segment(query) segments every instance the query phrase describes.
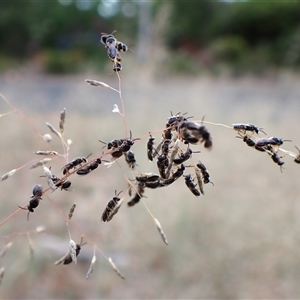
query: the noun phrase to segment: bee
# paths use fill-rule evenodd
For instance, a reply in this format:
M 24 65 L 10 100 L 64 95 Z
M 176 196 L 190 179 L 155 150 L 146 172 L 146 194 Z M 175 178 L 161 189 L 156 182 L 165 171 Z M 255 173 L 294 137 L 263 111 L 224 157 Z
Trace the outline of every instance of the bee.
M 255 147 L 256 144 L 255 141 L 254 141 L 246 135 L 243 137 L 243 141 L 250 147 Z
M 157 157 L 157 165 L 160 175 L 163 179 L 167 179 L 166 170 L 169 165 L 169 160 L 167 156 L 162 154 Z
M 271 156 L 272 160 L 278 165 L 280 166 L 280 169 L 282 173 L 282 165 L 285 163 L 279 159 L 281 158 L 276 154 L 278 153 L 273 153 Z
M 262 133 L 266 134 L 263 130 L 263 128 L 260 128 L 252 124 L 233 124 L 233 129 L 239 132 L 247 133 L 246 132 L 246 131 L 255 132 L 257 134 L 260 132 L 258 131 L 264 132 Z
M 114 63 L 113 67 L 113 71 L 116 72 L 120 72 L 122 69 L 122 64 L 118 61 Z
M 200 134 L 202 138 L 201 142 L 204 142 L 204 147 L 210 149 L 212 146 L 212 142 L 210 133 L 209 133 L 204 125 L 201 125 L 199 129 L 199 134 Z M 203 116 L 202 122 L 203 124 L 204 118 Z
M 66 190 L 66 192 L 71 185 L 71 182 L 69 181 L 63 180 L 54 175 L 52 175 L 51 179 L 54 184 L 57 187 L 55 188 L 61 187 L 61 190 Z
M 195 184 L 191 175 L 190 174 L 185 176 L 185 183 L 186 185 L 193 194 L 198 197 L 199 196 L 201 195 L 199 190 L 196 188 L 196 184 Z
M 159 175 L 152 173 L 145 173 L 144 175 L 137 177 L 136 178 L 137 181 L 143 183 L 150 182 L 154 182 L 159 180 Z
M 205 166 L 203 165 L 205 164 L 199 163 L 196 165 L 201 172 L 202 174 L 204 184 L 211 183 L 214 185 L 213 182 L 210 181 L 210 176 Z
M 161 151 L 162 155 L 168 156 L 169 150 L 169 145 L 171 144 L 171 140 L 169 139 L 165 139 L 165 141 L 164 139 L 161 147 Z
M 18 207 L 25 210 L 28 210 L 27 219 L 29 222 L 29 213 L 31 212 L 33 213 L 35 208 L 39 205 L 39 203 L 42 198 L 42 186 L 40 185 L 35 185 L 33 189 L 31 199 L 28 204 L 26 208 L 19 206 Z
M 294 159 L 294 162 L 298 164 L 300 163 L 300 149 L 296 146 L 294 147 L 297 149 L 298 153 L 297 157 Z
M 202 127 L 198 124 L 190 121 L 183 121 L 178 128 L 180 137 L 182 138 L 185 144 L 190 144 L 188 143 L 195 144 L 199 143 L 201 138 L 200 131 L 200 127 Z
M 280 138 L 276 137 L 270 137 L 266 138 L 262 138 L 257 141 L 256 144 L 259 147 L 263 147 L 269 145 L 276 146 L 280 146 L 282 145 L 284 141 L 291 141 L 289 140 L 284 140 Z
M 70 163 L 66 164 L 63 168 L 63 175 L 66 175 L 69 171 L 77 166 L 87 162 L 87 158 L 83 157 L 80 157 L 73 159 Z
M 62 263 L 65 265 L 72 263 L 73 261 L 72 257 L 70 252 L 69 252 L 66 254 L 60 259 L 53 264 L 58 265 Z M 76 250 L 75 248 L 76 256 L 77 257 L 79 255 L 81 250 L 82 246 L 86 244 L 87 243 L 83 243 L 83 239 L 81 237 L 81 240 L 79 244 L 76 244 Z
M 138 182 L 137 189 L 137 191 L 133 198 L 127 203 L 128 205 L 129 206 L 133 206 L 138 203 L 143 196 L 145 189 L 145 183 L 141 182 Z
M 181 177 L 184 173 L 185 169 L 185 167 L 182 163 L 181 166 L 178 168 L 177 169 L 172 175 L 171 177 L 175 180 L 176 180 Z
M 153 161 L 154 146 L 154 142 L 155 138 L 152 137 L 150 133 L 150 137 L 147 143 L 147 155 L 149 160 L 152 161 Z
M 89 164 L 85 167 L 80 169 L 75 173 L 79 175 L 84 175 L 89 174 L 89 173 L 97 168 L 98 168 L 99 164 L 101 164 L 101 160 L 102 159 L 98 158 L 97 159 Z
M 43 193 L 42 189 L 42 185 L 36 184 L 38 185 L 35 185 L 33 189 L 31 198 L 41 198 Z
M 166 186 L 165 185 L 165 184 L 159 180 L 152 182 L 147 182 L 145 183 L 145 187 L 153 189 L 160 187 Z
M 126 44 L 123 43 L 118 41 L 116 45 L 117 50 L 120 51 L 124 52 L 128 51 L 129 48 L 128 48 Z
M 136 163 L 135 156 L 133 151 L 130 150 L 126 152 L 125 155 L 125 159 L 130 169 L 134 169 L 136 165 Z
M 179 158 L 173 159 L 174 164 L 179 165 L 177 164 L 181 164 L 189 159 L 192 155 L 193 151 L 189 148 L 187 148 L 187 151 L 183 153 L 180 154 Z
M 102 215 L 102 221 L 105 222 L 109 222 L 118 211 L 122 204 L 123 200 L 118 197 L 122 191 L 120 191 L 117 195 L 117 190 L 115 190 L 115 195 L 108 203 Z
M 177 169 L 172 175 L 172 176 L 162 181 L 163 186 L 167 186 L 171 184 L 178 179 L 183 175 L 185 170 L 185 167 L 182 163 L 181 166 L 178 168 Z

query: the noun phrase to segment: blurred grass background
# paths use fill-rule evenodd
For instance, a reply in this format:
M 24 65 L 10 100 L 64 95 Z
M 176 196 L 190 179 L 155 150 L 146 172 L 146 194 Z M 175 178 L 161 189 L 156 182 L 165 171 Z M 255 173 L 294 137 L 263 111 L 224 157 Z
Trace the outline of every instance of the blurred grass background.
M 297 11 L 299 4 L 280 2 L 259 3 L 247 2 L 190 4 L 183 7 L 181 2 L 156 2 L 151 8 L 152 37 L 150 51 L 138 51 L 139 47 L 148 42 L 139 40 L 139 10 L 130 18 L 120 12 L 110 16 L 100 15 L 102 2 L 87 9 L 82 9 L 83 2 L 59 1 L 50 3 L 42 1 L 34 3 L 21 3 L 18 11 L 11 2 L 1 2 L 0 42 L 25 38 L 26 34 L 12 34 L 8 30 L 17 30 L 17 23 L 26 32 L 22 17 L 26 16 L 28 24 L 38 31 L 48 19 L 54 24 L 40 34 L 38 42 L 31 36 L 22 41 L 23 48 L 17 43 L 11 48 L 2 47 L 0 85 L 0 92 L 22 112 L 39 133 L 48 133 L 45 121 L 58 127 L 59 113 L 65 106 L 67 111 L 65 136 L 73 141 L 69 158 L 85 156 L 92 152 L 94 157 L 101 154 L 103 150 L 99 139 L 106 141 L 124 137 L 125 131 L 120 116 L 111 112 L 114 104 L 120 105 L 119 95 L 107 89 L 90 87 L 83 80 L 87 78 L 97 79 L 118 88 L 116 75 L 109 75 L 112 71 L 103 47 L 99 42 L 100 33 L 118 29 L 116 36 L 135 50 L 123 54 L 122 90 L 125 103 L 127 124 L 134 138 L 146 136 L 149 131 L 163 129 L 170 113 L 185 112 L 196 119 L 231 125 L 235 123 L 253 123 L 265 130 L 269 136 L 277 136 L 294 141 L 284 143 L 284 148 L 291 150 L 300 143 L 298 132 L 300 97 L 296 35 L 300 21 L 293 22 L 291 11 Z M 207 151 L 201 146 L 191 147 L 195 151 L 200 149 L 202 153 L 193 155 L 194 161 L 199 159 L 207 166 L 214 184 L 205 186 L 205 195 L 197 198 L 187 189 L 182 178 L 169 187 L 146 192 L 144 200 L 161 224 L 168 238 L 169 246 L 164 246 L 151 218 L 141 203 L 130 209 L 124 204 L 112 221 L 106 224 L 100 221 L 101 214 L 116 190 L 127 190 L 124 175 L 116 165 L 109 169 L 102 166 L 85 177 L 72 176 L 73 192 L 57 191 L 48 196 L 67 214 L 73 202 L 77 204 L 70 229 L 73 240 L 78 243 L 82 232 L 78 228 L 108 256 L 112 258 L 127 280 L 121 280 L 102 256 L 98 253 L 94 272 L 88 281 L 84 279 L 94 252 L 90 244 L 83 246 L 77 265 L 57 266 L 52 264 L 68 250 L 69 238 L 65 220 L 46 196 L 27 222 L 25 210 L 0 228 L 1 248 L 9 241 L 13 241 L 12 247 L 0 261 L 6 272 L 0 287 L 2 299 L 82 299 L 103 298 L 118 299 L 157 298 L 298 298 L 300 294 L 298 279 L 300 274 L 299 255 L 299 199 L 298 167 L 290 157 L 284 157 L 285 164 L 283 174 L 266 154 L 255 151 L 236 138 L 233 130 L 211 125 L 206 125 L 213 138 L 213 151 Z M 55 137 L 48 146 L 16 113 L 1 117 L 1 175 L 36 158 L 32 151 L 50 148 L 61 152 L 61 144 Z M 28 203 L 34 184 L 41 183 L 46 185 L 42 170 L 23 168 L 1 184 L 1 221 L 19 206 Z M 134 144 L 139 172 L 156 171 L 155 164 L 146 160 L 146 137 Z M 47 230 L 43 233 L 29 235 L 35 251 L 32 259 L 26 233 L 39 225 L 44 225 Z M 86 55 L 81 36 L 92 36 L 94 48 Z M 58 175 L 65 162 L 59 159 L 51 163 L 53 172 Z M 260 37 L 259 41 L 251 42 L 234 16 L 246 25 L 253 39 Z M 280 48 L 283 52 L 276 52 L 276 46 L 283 37 L 294 47 Z M 283 31 L 267 31 L 268 19 L 277 28 L 290 27 Z M 171 26 L 166 23 L 170 14 L 183 26 Z M 60 34 L 73 42 L 62 48 L 58 42 L 61 38 Z M 186 15 L 200 24 L 182 25 Z M 1 115 L 11 109 L 2 100 L 0 106 Z M 216 32 L 209 37 L 209 23 L 211 18 Z M 270 52 L 277 53 L 278 60 L 265 59 Z M 126 176 L 133 177 L 120 159 Z M 273 7 L 279 16 L 274 22 L 274 13 L 268 11 Z M 231 27 L 227 30 L 222 20 L 230 21 Z M 120 7 L 128 2 L 116 2 Z M 154 135 L 159 142 L 161 133 Z M 48 18 L 42 19 L 46 11 Z

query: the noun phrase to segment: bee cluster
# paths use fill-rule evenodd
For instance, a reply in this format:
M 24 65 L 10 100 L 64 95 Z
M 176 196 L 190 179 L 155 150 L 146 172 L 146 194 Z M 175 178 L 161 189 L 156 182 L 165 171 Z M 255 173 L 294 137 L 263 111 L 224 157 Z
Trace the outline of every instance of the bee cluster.
M 281 147 L 285 141 L 292 141 L 290 140 L 285 140 L 281 138 L 273 136 L 271 137 L 259 138 L 258 135 L 260 131 L 266 134 L 262 129 L 252 124 L 233 124 L 233 129 L 238 132 L 239 136 L 237 137 L 240 138 L 250 147 L 258 151 L 267 153 L 271 158 L 273 162 L 280 166 L 281 172 L 283 167 L 282 167 L 285 162 L 281 160 L 282 157 L 278 155 L 279 151 L 285 151 L 279 147 Z M 294 163 L 300 163 L 300 154 L 300 150 L 296 147 L 299 153 L 298 156 L 291 152 L 286 151 L 288 154 L 294 157 Z
M 157 166 L 158 174 L 152 173 L 145 173 L 135 177 L 136 184 L 134 185 L 135 193 L 127 205 L 132 206 L 139 202 L 143 196 L 147 188 L 154 189 L 169 186 L 183 176 L 185 179 L 185 184 L 195 196 L 199 196 L 204 193 L 203 184 L 210 183 L 209 174 L 204 165 L 200 163 L 189 165 L 184 164 L 192 159 L 192 154 L 200 151 L 193 151 L 190 147 L 191 144 L 195 145 L 203 143 L 205 148 L 211 149 L 212 145 L 212 140 L 210 134 L 204 125 L 189 121 L 185 118 L 183 114 L 179 113 L 169 117 L 166 124 L 166 128 L 163 132 L 162 139 L 159 144 L 155 147 L 155 138 L 149 133 L 149 138 L 146 145 L 147 151 L 147 156 L 149 161 L 155 161 Z M 195 171 L 195 175 L 197 182 L 196 184 L 191 174 L 184 175 L 187 167 L 193 167 Z
M 113 71 L 116 72 L 120 72 L 122 69 L 122 65 L 121 63 L 122 59 L 120 53 L 120 52 L 124 52 L 128 51 L 128 49 L 127 45 L 117 40 L 113 34 L 110 34 L 102 33 L 100 40 L 103 45 L 107 48 L 107 52 L 108 56 L 113 63 Z

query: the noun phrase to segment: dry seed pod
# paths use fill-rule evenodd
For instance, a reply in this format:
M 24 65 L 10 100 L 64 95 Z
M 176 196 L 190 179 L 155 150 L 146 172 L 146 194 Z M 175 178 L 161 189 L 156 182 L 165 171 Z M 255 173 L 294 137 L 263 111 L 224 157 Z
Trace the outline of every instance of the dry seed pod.
M 46 126 L 50 129 L 50 131 L 56 135 L 60 138 L 61 138 L 61 135 L 50 123 L 46 122 Z
M 3 181 L 7 179 L 13 175 L 17 170 L 18 169 L 14 169 L 10 171 L 3 175 L 2 174 L 1 181 Z
M 64 108 L 60 113 L 60 119 L 59 126 L 61 134 L 64 132 L 65 119 L 66 115 L 66 108 Z
M 99 86 L 107 88 L 110 88 L 110 86 L 105 83 L 95 80 L 87 79 L 85 79 L 86 82 L 92 86 Z
M 88 279 L 92 273 L 93 271 L 96 260 L 96 256 L 94 254 L 93 257 L 91 261 L 91 263 L 86 275 L 86 279 Z
M 72 217 L 75 209 L 76 207 L 76 203 L 74 203 L 71 208 L 68 216 L 68 220 L 71 220 Z
M 114 270 L 118 275 L 120 277 L 123 279 L 125 279 L 125 278 L 118 269 L 110 257 L 109 258 L 108 260 Z
M 80 243 L 81 244 L 74 244 L 76 243 L 72 240 L 70 240 L 69 247 L 69 252 L 64 255 L 64 256 L 54 263 L 56 265 L 63 263 L 64 265 L 72 263 L 74 261 L 75 265 L 77 262 L 77 257 L 79 254 L 81 250 L 81 247 L 87 243 L 82 243 L 82 237 Z
M 43 155 L 47 156 L 50 155 L 54 155 L 52 156 L 58 155 L 58 152 L 54 151 L 49 151 L 45 150 L 47 151 L 42 150 L 38 150 L 38 151 L 33 152 L 34 154 L 39 155 Z
M 42 166 L 46 163 L 52 160 L 51 158 L 43 158 L 43 159 L 33 164 L 28 168 L 32 169 L 37 168 L 37 167 Z
M 158 231 L 159 232 L 162 239 L 165 244 L 168 245 L 168 242 L 165 234 L 161 226 L 159 221 L 155 218 L 154 221 Z
M 0 269 L 0 285 L 1 285 L 4 275 L 5 269 L 6 268 L 2 267 Z

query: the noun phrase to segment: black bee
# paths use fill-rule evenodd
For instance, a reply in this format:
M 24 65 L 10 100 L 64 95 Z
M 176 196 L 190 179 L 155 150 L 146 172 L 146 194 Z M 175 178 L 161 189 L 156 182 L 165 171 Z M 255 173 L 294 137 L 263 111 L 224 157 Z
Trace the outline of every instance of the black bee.
M 157 165 L 160 175 L 163 179 L 166 179 L 167 177 L 166 172 L 167 167 L 168 169 L 169 164 L 169 160 L 167 156 L 165 155 L 159 155 L 157 158 Z
M 185 169 L 185 167 L 182 163 L 181 166 L 178 168 L 177 169 L 172 175 L 171 177 L 175 180 L 176 180 L 181 177 L 184 173 Z
M 162 181 L 162 185 L 165 186 L 167 186 L 171 184 L 178 179 L 183 175 L 185 170 L 185 167 L 182 163 L 181 166 L 178 168 L 177 169 L 170 177 Z
M 69 163 L 64 166 L 63 169 L 63 174 L 66 175 L 70 170 L 83 163 L 86 163 L 87 162 L 87 158 L 83 157 L 79 157 L 77 158 L 76 158 Z
M 278 165 L 280 166 L 281 171 L 282 173 L 282 165 L 285 163 L 279 159 L 281 158 L 276 154 L 278 153 L 273 153 L 271 156 L 272 160 Z
M 257 141 L 256 144 L 259 147 L 263 147 L 269 145 L 276 146 L 280 146 L 282 145 L 284 141 L 288 141 L 277 137 L 269 137 L 267 138 L 262 138 Z
M 42 186 L 40 185 L 35 185 L 33 189 L 31 198 L 32 198 L 29 202 L 29 203 L 26 208 L 22 207 L 19 206 L 19 208 L 26 210 L 28 210 L 27 219 L 28 221 L 29 219 L 29 213 L 31 212 L 33 213 L 35 208 L 39 205 L 39 203 L 42 198 Z
M 127 45 L 123 43 L 118 41 L 116 45 L 117 50 L 120 51 L 124 52 L 128 51 L 128 49 Z
M 295 147 L 298 151 L 298 155 L 297 156 L 294 160 L 295 163 L 300 164 L 300 150 L 296 145 Z
M 119 148 L 117 147 L 121 146 L 122 142 L 122 140 L 118 140 L 116 139 L 111 141 L 107 143 L 106 143 L 100 140 L 98 140 L 102 143 L 107 145 L 107 148 L 108 150 L 114 148 Z
M 171 144 L 171 140 L 169 139 L 165 139 L 164 141 L 163 139 L 162 148 L 161 146 L 162 155 L 168 156 L 169 150 L 169 145 Z
M 145 187 L 153 189 L 160 187 L 161 187 L 165 186 L 164 182 L 162 182 L 159 180 L 152 182 L 147 182 L 145 183 Z
M 137 181 L 143 183 L 150 182 L 154 182 L 159 180 L 159 175 L 152 173 L 146 173 L 141 176 L 137 177 L 136 178 Z
M 243 137 L 243 141 L 250 147 L 255 147 L 256 144 L 255 141 L 254 141 L 246 135 Z
M 153 161 L 154 146 L 154 142 L 155 138 L 152 137 L 150 133 L 150 137 L 147 143 L 147 155 L 149 160 L 152 161 Z
M 133 151 L 130 150 L 126 152 L 125 155 L 125 159 L 130 169 L 134 169 L 136 165 L 135 155 L 134 155 Z
M 176 164 L 177 165 L 182 163 L 188 160 L 192 155 L 193 151 L 189 148 L 188 147 L 187 151 L 181 154 L 180 154 L 179 158 L 177 158 L 173 160 L 174 164 Z
M 97 168 L 98 168 L 99 164 L 101 164 L 101 160 L 102 159 L 98 158 L 97 159 L 89 164 L 85 167 L 80 169 L 75 173 L 79 175 L 84 175 L 89 174 L 89 173 Z
M 115 189 L 115 195 L 112 200 L 109 201 L 102 215 L 102 220 L 103 222 L 107 222 L 111 220 L 113 217 L 118 211 L 122 203 L 121 199 L 118 197 L 122 191 L 120 191 L 117 195 L 117 191 Z
M 138 182 L 137 189 L 137 191 L 133 198 L 127 203 L 128 205 L 129 206 L 133 206 L 138 203 L 143 196 L 145 189 L 145 183 L 141 182 Z
M 246 131 L 255 132 L 257 135 L 259 132 L 260 131 L 266 134 L 262 129 L 264 128 L 260 128 L 252 124 L 233 124 L 233 129 L 240 132 L 241 130 L 244 133 L 246 133 Z
M 201 143 L 202 142 L 204 142 L 204 146 L 205 148 L 209 148 L 209 150 L 212 146 L 212 142 L 210 133 L 208 132 L 205 126 L 201 125 L 199 129 L 199 133 L 202 137 Z
M 51 179 L 54 184 L 58 189 L 58 186 L 59 188 L 60 186 L 62 191 L 63 189 L 67 191 L 70 186 L 71 186 L 71 182 L 70 181 L 66 181 L 66 179 L 63 180 L 54 175 L 52 175 Z
M 195 196 L 199 196 L 201 195 L 199 190 L 196 188 L 196 184 L 195 184 L 191 175 L 190 174 L 185 176 L 185 183 L 186 185 L 189 189 Z
M 205 184 L 210 183 L 212 183 L 214 186 L 213 182 L 210 181 L 210 176 L 205 166 L 203 165 L 205 164 L 199 163 L 196 165 L 200 170 L 201 172 L 203 177 L 203 181 Z
M 70 252 L 67 253 L 67 254 L 62 257 L 62 258 L 55 262 L 55 266 L 56 265 L 63 263 L 65 265 L 72 263 L 73 261 L 72 257 Z M 76 244 L 76 250 L 75 248 L 76 256 L 77 257 L 79 255 L 81 250 L 82 246 L 86 244 L 87 243 L 82 243 L 82 237 L 81 240 L 79 244 Z
M 41 197 L 43 193 L 42 189 L 42 185 L 36 184 L 38 185 L 35 185 L 33 189 L 31 198 L 41 198 Z
M 113 71 L 116 72 L 120 72 L 122 70 L 122 66 L 120 62 L 118 61 L 114 63 L 113 67 Z

